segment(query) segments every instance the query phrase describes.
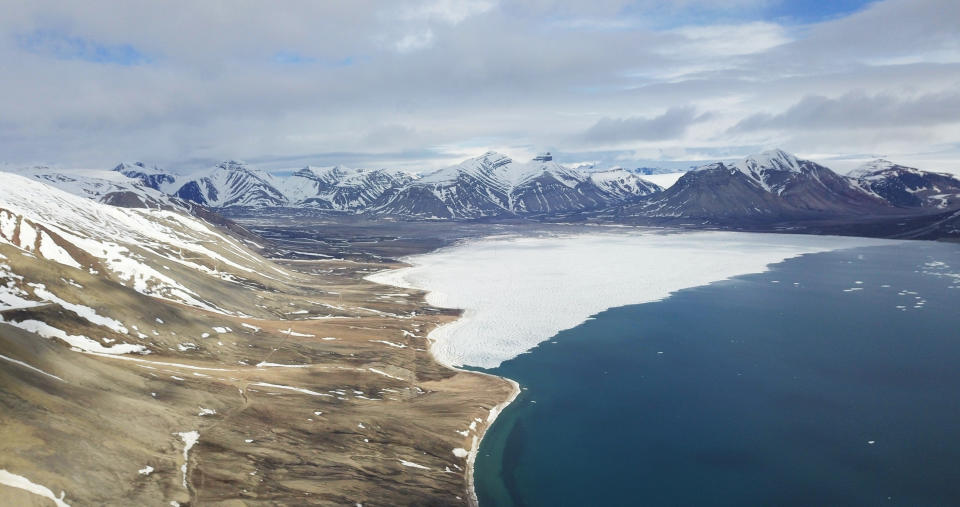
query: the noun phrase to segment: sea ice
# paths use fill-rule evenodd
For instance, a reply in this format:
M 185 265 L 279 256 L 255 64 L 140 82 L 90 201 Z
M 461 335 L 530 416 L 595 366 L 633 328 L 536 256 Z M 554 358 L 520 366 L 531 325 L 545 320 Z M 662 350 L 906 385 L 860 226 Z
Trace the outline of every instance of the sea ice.
M 565 329 L 575 327 L 593 315 L 609 308 L 660 300 L 681 289 L 698 286 L 740 275 L 765 271 L 768 265 L 802 254 L 893 243 L 886 240 L 823 236 L 737 233 L 712 231 L 667 233 L 651 230 L 633 230 L 628 233 L 598 233 L 544 237 L 499 237 L 470 241 L 404 260 L 414 266 L 367 276 L 372 281 L 405 288 L 429 291 L 427 302 L 437 307 L 465 309 L 462 318 L 429 333 L 432 354 L 445 365 L 469 365 L 491 368 L 530 349 Z

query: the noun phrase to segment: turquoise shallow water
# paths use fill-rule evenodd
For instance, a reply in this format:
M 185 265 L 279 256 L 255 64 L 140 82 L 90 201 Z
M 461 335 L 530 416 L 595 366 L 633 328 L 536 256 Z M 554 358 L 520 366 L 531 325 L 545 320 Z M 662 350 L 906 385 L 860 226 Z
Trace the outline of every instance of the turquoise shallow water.
M 518 380 L 523 392 L 501 415 L 483 439 L 476 465 L 476 488 L 482 505 L 960 505 L 960 274 L 960 244 L 912 243 L 803 256 L 776 265 L 769 271 L 681 291 L 660 302 L 611 309 L 489 372 Z

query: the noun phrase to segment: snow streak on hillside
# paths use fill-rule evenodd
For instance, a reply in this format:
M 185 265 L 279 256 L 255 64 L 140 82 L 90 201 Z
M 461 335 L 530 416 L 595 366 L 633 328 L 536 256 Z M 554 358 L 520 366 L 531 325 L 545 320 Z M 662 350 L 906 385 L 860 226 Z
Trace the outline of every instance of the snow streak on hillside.
M 236 274 L 252 273 L 261 260 L 233 239 L 215 232 L 210 226 L 196 218 L 166 210 L 120 208 L 85 199 L 23 176 L 4 173 L 4 185 L 0 186 L 0 242 L 12 245 L 32 255 L 95 274 L 104 271 L 120 282 L 143 294 L 221 313 L 232 313 L 207 300 L 170 274 L 170 262 L 204 275 L 224 280 L 236 280 Z

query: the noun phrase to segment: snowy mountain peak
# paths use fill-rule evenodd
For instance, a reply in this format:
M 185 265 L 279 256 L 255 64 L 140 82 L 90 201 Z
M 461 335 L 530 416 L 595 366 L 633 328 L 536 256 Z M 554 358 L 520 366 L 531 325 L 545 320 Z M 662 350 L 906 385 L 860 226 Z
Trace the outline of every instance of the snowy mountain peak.
M 180 198 L 204 205 L 219 207 L 242 206 L 250 207 L 281 206 L 287 204 L 287 199 L 274 185 L 274 178 L 270 174 L 251 168 L 241 161 L 231 160 L 218 163 L 212 168 L 192 175 L 181 185 L 174 195 Z
M 903 167 L 888 160 L 880 158 L 867 162 L 859 166 L 848 173 L 849 176 L 855 178 L 861 178 L 869 175 L 896 168 L 900 168 Z
M 147 166 L 144 162 L 138 161 L 133 163 L 121 162 L 111 170 L 118 172 L 124 173 L 131 171 L 139 173 L 160 173 L 164 172 L 155 166 Z
M 143 163 L 138 161 L 131 164 L 122 162 L 112 169 L 113 171 L 121 174 L 127 177 L 138 181 L 146 187 L 165 192 L 171 192 L 176 189 L 172 187 L 176 180 L 176 177 L 167 173 L 155 166 L 150 167 Z
M 493 165 L 504 164 L 512 162 L 512 159 L 508 156 L 504 154 L 490 150 L 475 159 L 482 159 L 487 162 Z
M 311 179 L 317 179 L 322 181 L 329 182 L 339 179 L 347 175 L 362 172 L 362 169 L 353 169 L 339 165 L 333 166 L 307 166 L 295 172 L 292 176 Z
M 511 158 L 498 152 L 488 151 L 482 155 L 468 159 L 456 165 L 437 170 L 422 177 L 418 182 L 425 184 L 443 183 L 456 181 L 465 176 L 489 181 L 493 184 L 497 178 L 494 174 L 495 169 L 508 165 L 514 162 Z
M 780 149 L 774 149 L 748 156 L 738 163 L 734 164 L 736 167 L 758 172 L 768 170 L 774 170 L 798 172 L 802 170 L 797 157 Z

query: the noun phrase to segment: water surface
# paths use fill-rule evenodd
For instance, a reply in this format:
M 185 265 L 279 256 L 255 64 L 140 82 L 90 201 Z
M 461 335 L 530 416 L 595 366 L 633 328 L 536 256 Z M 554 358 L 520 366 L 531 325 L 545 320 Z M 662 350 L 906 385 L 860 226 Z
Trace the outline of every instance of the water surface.
M 476 467 L 477 492 L 482 505 L 866 505 L 960 505 L 960 271 L 960 244 L 913 243 L 813 254 L 779 263 L 771 271 L 677 292 L 664 301 L 611 309 L 575 328 L 562 332 L 533 350 L 486 371 L 518 380 L 525 390 L 503 413 L 482 441 Z

